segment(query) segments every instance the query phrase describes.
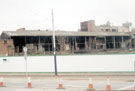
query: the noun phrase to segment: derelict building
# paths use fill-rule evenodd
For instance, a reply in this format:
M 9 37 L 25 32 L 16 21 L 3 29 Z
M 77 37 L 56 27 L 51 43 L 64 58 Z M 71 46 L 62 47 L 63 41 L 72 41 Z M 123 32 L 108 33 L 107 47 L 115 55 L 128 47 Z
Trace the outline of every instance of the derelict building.
M 95 26 L 95 24 L 93 20 L 92 21 L 88 21 L 84 22 L 81 23 L 81 30 L 76 32 L 59 31 L 55 31 L 56 41 L 56 48 L 57 54 L 64 54 L 83 53 L 89 53 L 102 51 L 119 50 L 128 50 L 135 47 L 134 44 L 134 39 L 132 36 L 134 35 L 130 32 L 129 31 L 129 26 L 125 25 L 120 27 L 116 26 L 111 26 L 108 21 L 107 25 Z M 28 48 L 28 54 L 52 54 L 53 52 L 52 31 L 44 30 L 25 30 L 24 28 L 16 31 L 6 31 L 2 32 L 1 36 L 1 40 L 0 45 L 3 45 L 0 47 L 6 47 L 5 52 L 4 52 L 0 50 L 0 55 L 10 55 L 23 54 L 23 47 L 27 46 L 26 47 Z

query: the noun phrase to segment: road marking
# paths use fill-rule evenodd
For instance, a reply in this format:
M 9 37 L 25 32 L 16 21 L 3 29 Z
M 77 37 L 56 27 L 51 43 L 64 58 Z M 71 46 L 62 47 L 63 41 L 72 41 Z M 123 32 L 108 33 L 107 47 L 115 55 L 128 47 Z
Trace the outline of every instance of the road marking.
M 125 90 L 131 88 L 135 87 L 133 86 L 135 85 L 130 85 L 132 86 L 124 87 L 116 90 Z

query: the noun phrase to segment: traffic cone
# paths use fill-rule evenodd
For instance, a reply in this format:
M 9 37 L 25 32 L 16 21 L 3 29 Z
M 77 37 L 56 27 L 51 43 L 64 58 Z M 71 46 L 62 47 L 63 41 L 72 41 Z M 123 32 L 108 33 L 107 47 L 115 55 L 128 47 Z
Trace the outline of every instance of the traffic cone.
M 32 87 L 30 75 L 28 73 L 28 88 L 31 88 Z
M 92 75 L 89 75 L 89 84 L 88 89 L 93 89 L 92 79 Z
M 109 91 L 111 90 L 110 79 L 109 80 L 109 75 L 107 75 L 107 83 L 106 90 Z
M 64 89 L 63 86 L 62 81 L 62 77 L 63 76 L 59 75 L 59 82 L 58 89 Z
M 0 77 L 0 87 L 1 87 L 5 86 L 3 84 L 3 78 L 1 74 Z

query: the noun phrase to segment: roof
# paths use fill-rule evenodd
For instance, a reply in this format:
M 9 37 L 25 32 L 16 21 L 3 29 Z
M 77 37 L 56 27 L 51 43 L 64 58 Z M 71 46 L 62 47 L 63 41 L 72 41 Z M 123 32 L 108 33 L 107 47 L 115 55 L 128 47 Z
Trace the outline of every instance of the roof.
M 67 31 L 55 31 L 55 35 L 58 36 L 130 36 L 130 34 L 121 32 L 81 32 L 79 31 L 80 32 L 75 32 L 71 31 L 73 32 L 69 31 L 71 32 Z M 52 34 L 52 31 L 44 31 L 46 30 L 43 31 L 39 30 L 41 31 L 35 30 L 27 30 L 23 31 L 5 31 L 1 34 L 3 35 L 4 33 L 4 35 L 12 37 L 13 36 L 52 36 L 53 32 Z

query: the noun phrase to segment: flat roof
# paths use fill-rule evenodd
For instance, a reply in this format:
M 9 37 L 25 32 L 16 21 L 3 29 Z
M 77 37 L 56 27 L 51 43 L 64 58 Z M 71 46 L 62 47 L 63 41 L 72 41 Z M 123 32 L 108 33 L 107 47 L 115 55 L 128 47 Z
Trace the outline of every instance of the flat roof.
M 75 31 L 77 32 L 73 31 L 55 31 L 55 35 L 58 36 L 130 36 L 130 34 L 129 33 L 119 32 L 85 32 L 77 31 L 79 32 Z M 44 30 L 45 31 L 41 30 L 40 31 L 38 30 L 27 30 L 23 31 L 4 31 L 1 33 L 7 36 L 12 36 L 10 37 L 15 36 L 52 36 L 53 32 L 52 34 L 52 31 L 48 31 Z

